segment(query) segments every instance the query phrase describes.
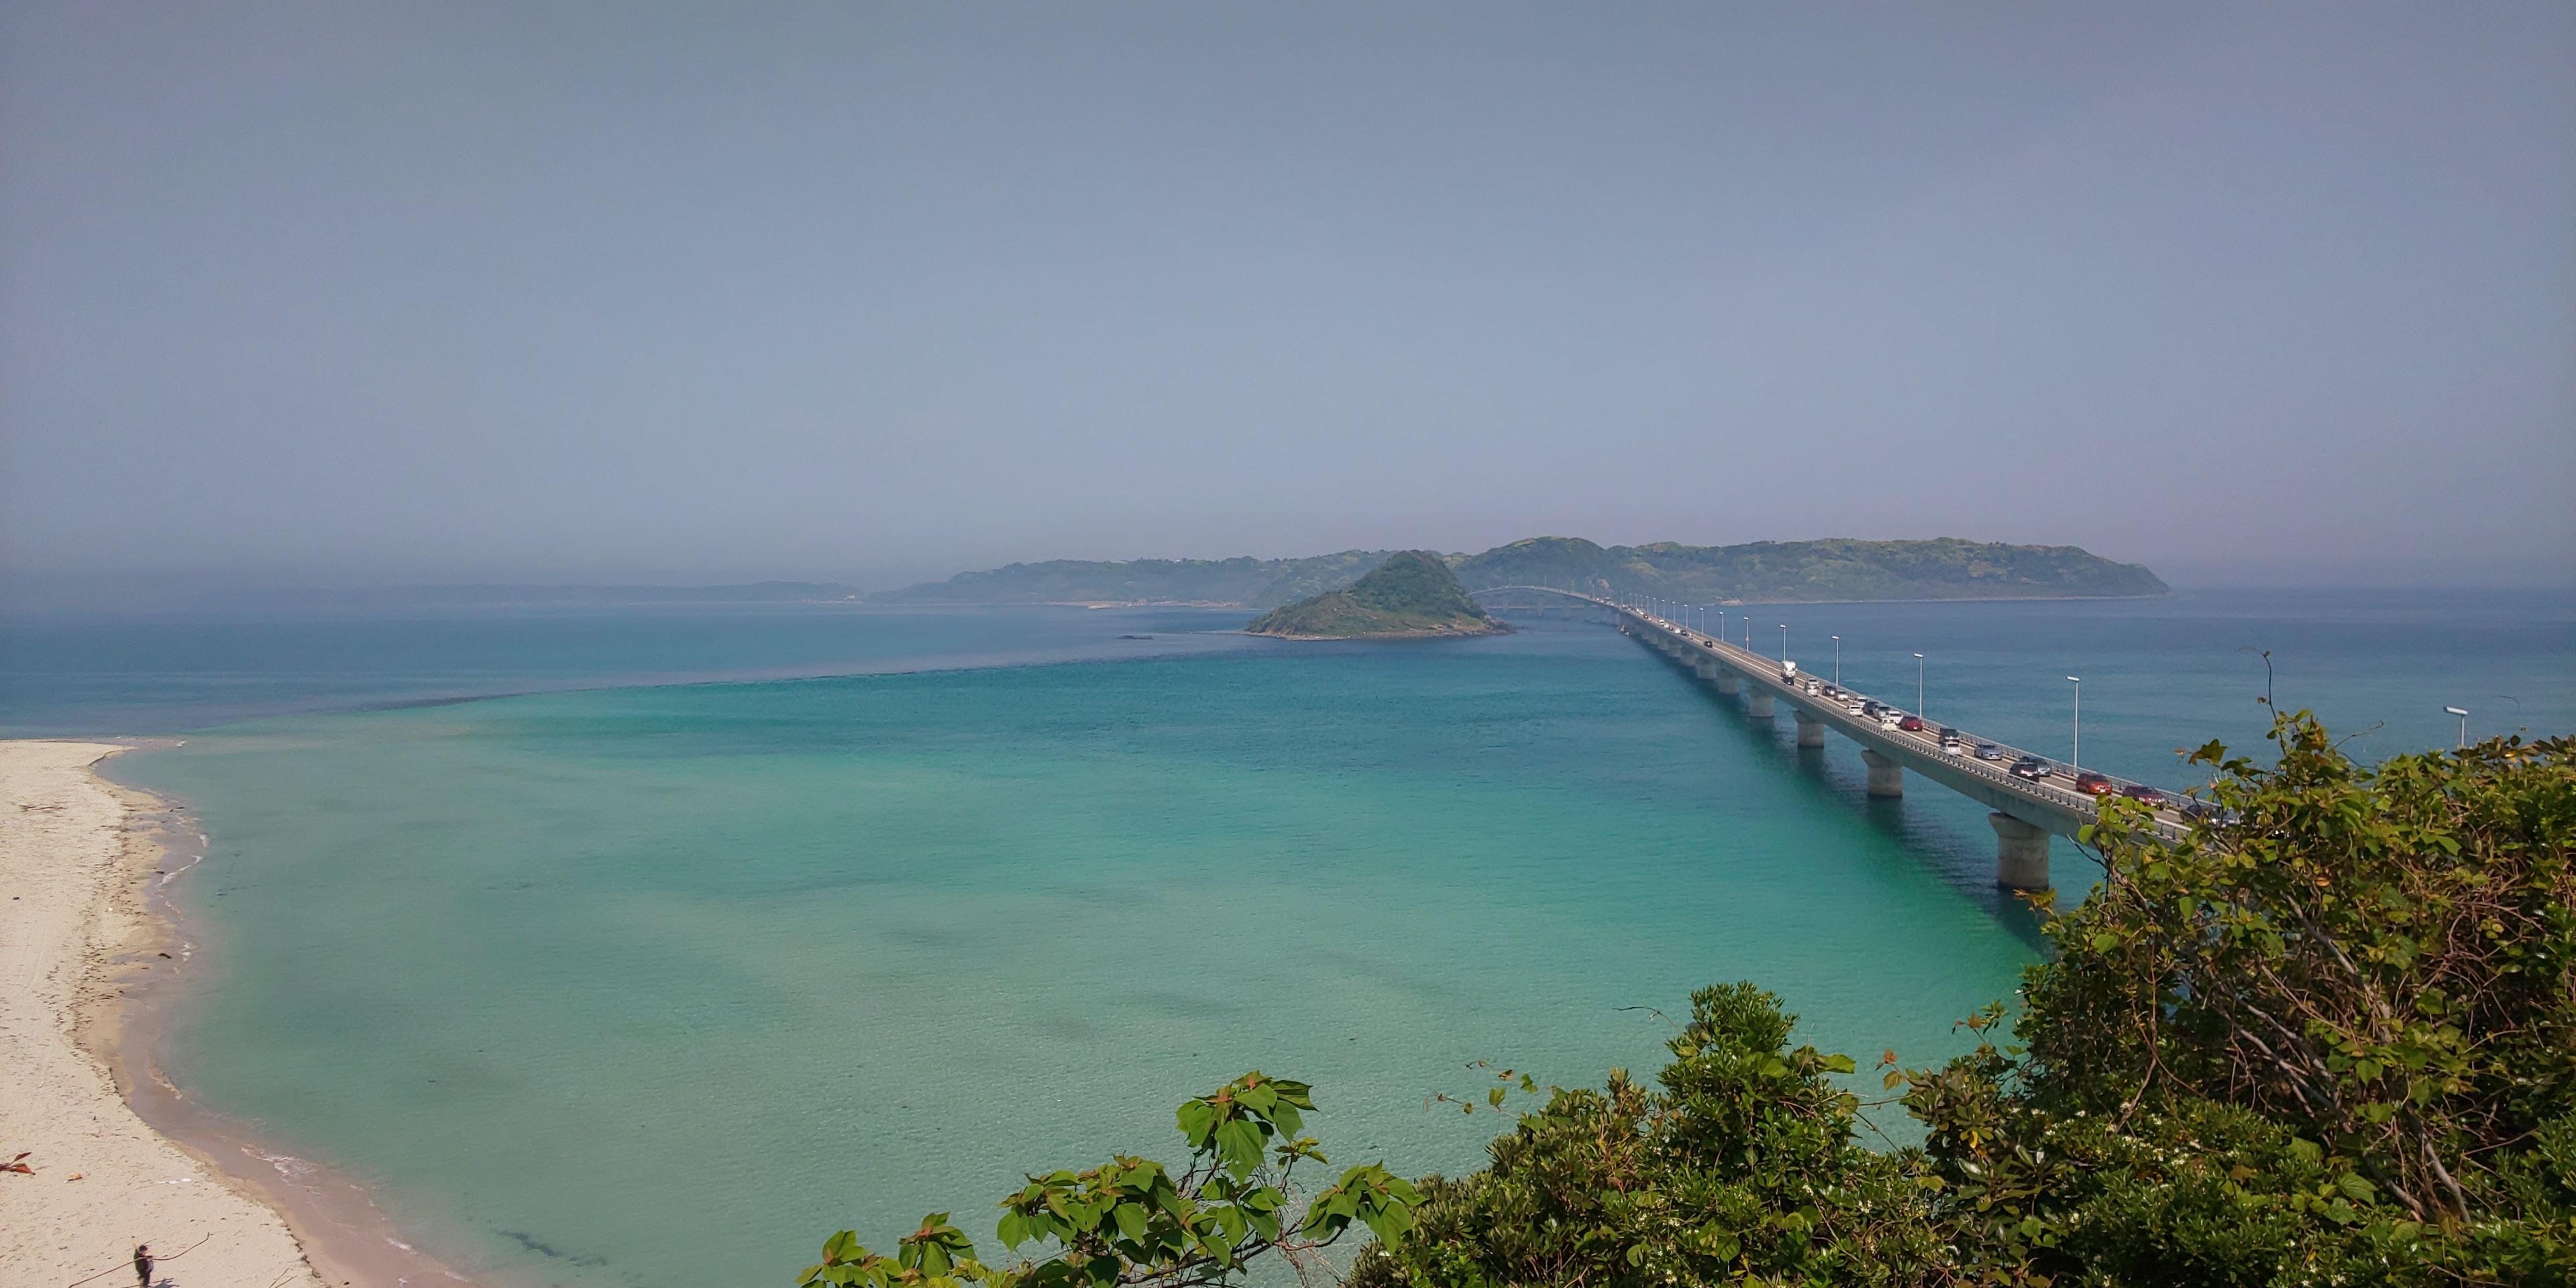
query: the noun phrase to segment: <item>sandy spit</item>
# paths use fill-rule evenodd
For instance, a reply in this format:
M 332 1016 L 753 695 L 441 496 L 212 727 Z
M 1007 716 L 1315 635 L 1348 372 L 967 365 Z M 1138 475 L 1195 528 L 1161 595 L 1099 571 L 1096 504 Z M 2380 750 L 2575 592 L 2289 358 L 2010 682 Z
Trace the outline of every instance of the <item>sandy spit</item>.
M 173 1288 L 327 1288 L 281 1213 L 250 1195 L 208 1159 L 155 1132 L 130 1106 L 111 1071 L 124 994 L 174 970 L 182 955 L 167 923 L 146 905 L 163 851 L 137 824 L 138 797 L 95 776 L 92 765 L 124 749 L 110 744 L 0 740 L 0 919 L 0 1164 L 24 1151 L 32 1173 L 0 1172 L 0 1279 L 34 1288 L 67 1288 L 82 1280 L 101 1288 L 135 1284 L 131 1250 L 144 1241 L 163 1258 L 153 1282 Z

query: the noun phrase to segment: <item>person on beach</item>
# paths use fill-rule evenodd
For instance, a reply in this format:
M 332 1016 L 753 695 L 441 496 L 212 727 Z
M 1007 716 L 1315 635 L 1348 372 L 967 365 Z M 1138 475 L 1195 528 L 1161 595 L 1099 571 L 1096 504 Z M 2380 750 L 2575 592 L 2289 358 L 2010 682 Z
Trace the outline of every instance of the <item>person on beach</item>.
M 138 1276 L 139 1288 L 151 1288 L 155 1260 L 149 1251 L 148 1244 L 139 1243 L 134 1249 L 133 1264 Z

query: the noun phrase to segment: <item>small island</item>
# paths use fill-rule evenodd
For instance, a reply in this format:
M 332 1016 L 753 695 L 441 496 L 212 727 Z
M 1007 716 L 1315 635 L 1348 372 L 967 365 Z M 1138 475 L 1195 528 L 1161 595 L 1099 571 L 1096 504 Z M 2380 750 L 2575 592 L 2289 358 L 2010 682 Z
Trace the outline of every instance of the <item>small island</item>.
M 1246 629 L 1251 634 L 1303 640 L 1461 637 L 1504 633 L 1511 629 L 1481 611 L 1440 553 L 1403 550 L 1346 588 L 1320 593 L 1281 607 L 1251 622 Z

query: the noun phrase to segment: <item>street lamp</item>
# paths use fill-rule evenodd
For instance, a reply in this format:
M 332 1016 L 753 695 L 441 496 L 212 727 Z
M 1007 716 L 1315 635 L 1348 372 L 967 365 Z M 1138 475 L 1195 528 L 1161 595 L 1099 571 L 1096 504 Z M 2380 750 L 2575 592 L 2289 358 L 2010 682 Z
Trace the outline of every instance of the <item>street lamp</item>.
M 2458 707 L 2446 706 L 2443 711 L 2459 718 L 2459 726 L 2458 745 L 2460 749 L 2465 749 L 2465 732 L 2466 720 L 2469 714 L 2467 710 Z
M 1788 658 L 1788 625 L 1784 623 L 1779 625 L 1782 635 L 1782 646 L 1781 659 L 1785 669 Z
M 1833 682 L 1839 687 L 1839 646 L 1840 638 L 1837 634 L 1831 636 L 1834 646 L 1833 675 Z
M 2070 761 L 2070 768 L 2080 770 L 2080 678 L 2070 675 L 2065 677 L 2074 686 L 2073 697 L 2074 716 L 2073 745 Z
M 1924 689 L 1924 663 L 1925 655 L 1916 651 L 1913 655 L 1918 662 L 1918 700 L 1915 714 L 1919 716 L 1925 715 Z

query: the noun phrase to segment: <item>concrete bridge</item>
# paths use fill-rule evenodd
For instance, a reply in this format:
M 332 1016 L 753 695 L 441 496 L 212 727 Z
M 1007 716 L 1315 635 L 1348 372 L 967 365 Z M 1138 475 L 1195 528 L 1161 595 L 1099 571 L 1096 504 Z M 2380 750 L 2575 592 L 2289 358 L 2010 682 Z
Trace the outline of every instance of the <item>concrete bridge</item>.
M 2050 835 L 2071 836 L 2097 816 L 2098 798 L 2073 788 L 2075 767 L 2040 756 L 2060 781 L 2026 779 L 2010 773 L 2007 765 L 2032 753 L 1960 730 L 1961 751 L 1945 751 L 1933 724 L 1916 733 L 1886 726 L 1851 709 L 1873 699 L 1739 646 L 1612 599 L 1549 587 L 1515 585 L 1472 592 L 1480 598 L 1509 594 L 1527 596 L 1547 615 L 1584 616 L 1609 623 L 1712 684 L 1720 694 L 1742 697 L 1752 718 L 1770 720 L 1784 704 L 1796 721 L 1798 747 L 1823 747 L 1828 729 L 1860 744 L 1870 796 L 1901 797 L 1907 770 L 1986 805 L 1998 839 L 1997 882 L 2013 890 L 2050 888 Z M 2169 795 L 2153 791 L 2157 832 L 2176 836 L 2188 826 Z M 1972 751 L 1983 742 L 2001 748 L 2004 760 L 1980 760 Z M 2116 794 L 2133 785 L 2113 778 L 2109 789 Z

